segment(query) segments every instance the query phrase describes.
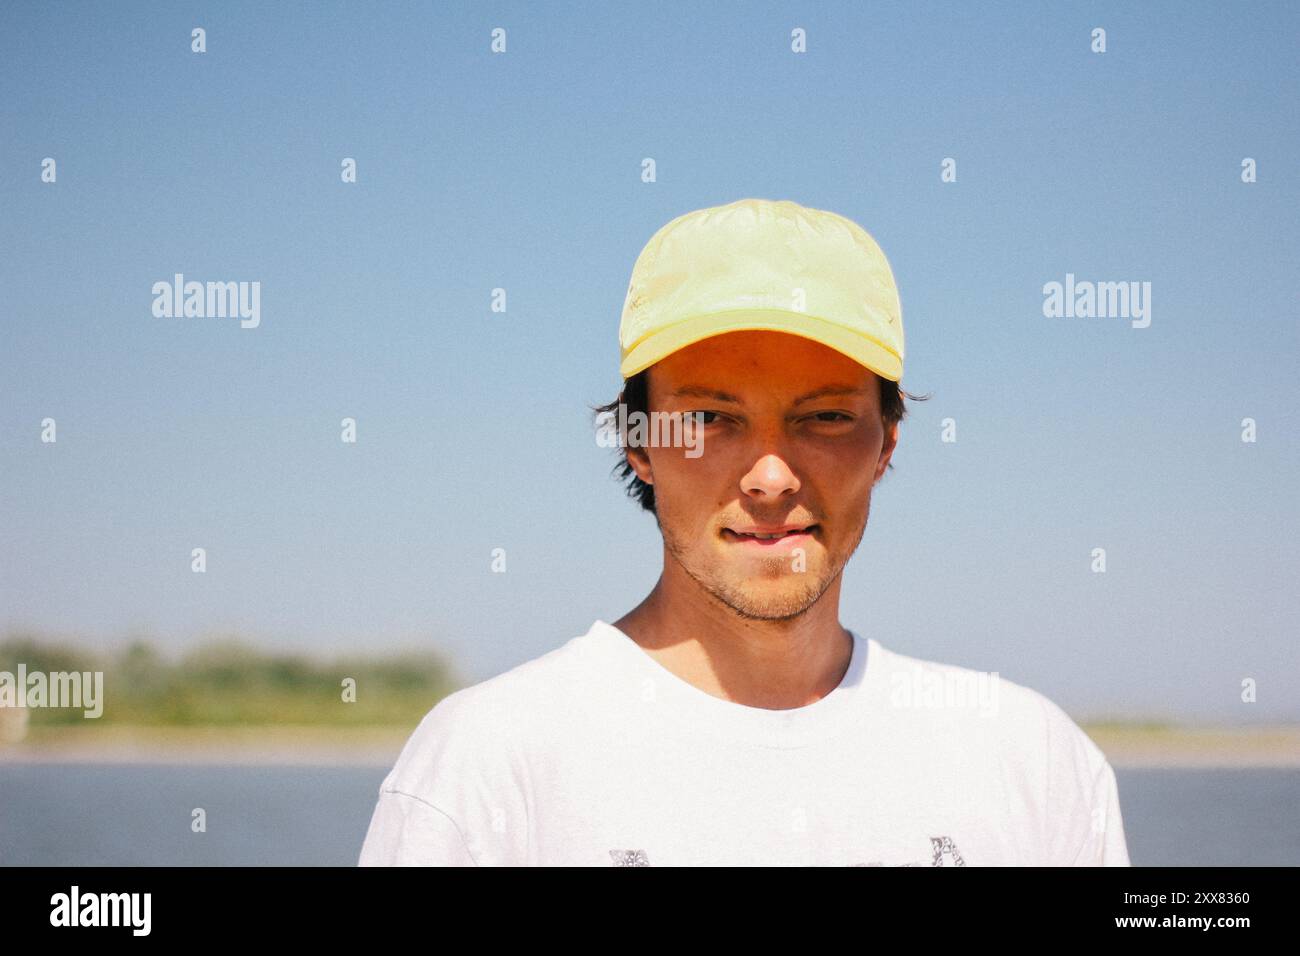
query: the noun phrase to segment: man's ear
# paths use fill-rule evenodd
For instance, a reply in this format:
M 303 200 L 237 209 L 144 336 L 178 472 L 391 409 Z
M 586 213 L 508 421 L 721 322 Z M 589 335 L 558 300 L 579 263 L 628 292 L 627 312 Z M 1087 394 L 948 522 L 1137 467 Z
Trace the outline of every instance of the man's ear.
M 653 473 L 648 454 L 642 448 L 626 447 L 625 452 L 625 457 L 639 479 L 647 484 L 653 484 Z
M 895 422 L 892 426 L 886 428 L 884 432 L 884 439 L 873 483 L 878 482 L 884 474 L 889 464 L 899 439 L 899 422 Z

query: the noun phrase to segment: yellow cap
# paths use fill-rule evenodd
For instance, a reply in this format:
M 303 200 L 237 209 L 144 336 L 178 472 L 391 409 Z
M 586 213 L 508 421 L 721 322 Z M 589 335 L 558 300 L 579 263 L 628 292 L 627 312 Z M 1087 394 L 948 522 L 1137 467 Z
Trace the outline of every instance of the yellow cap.
M 900 300 L 892 271 L 880 247 L 866 231 L 844 216 L 791 202 L 750 198 L 681 215 L 659 229 L 644 247 L 634 265 L 620 324 L 621 375 L 626 379 L 685 346 L 721 333 L 757 329 L 779 331 L 806 337 L 841 352 L 889 381 L 902 380 L 904 342 Z

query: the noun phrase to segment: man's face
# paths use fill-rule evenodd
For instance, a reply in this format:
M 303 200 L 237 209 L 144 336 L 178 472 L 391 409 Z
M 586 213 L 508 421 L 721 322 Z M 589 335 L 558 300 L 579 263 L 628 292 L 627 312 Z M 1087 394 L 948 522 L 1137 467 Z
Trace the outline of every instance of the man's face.
M 687 420 L 703 453 L 691 458 L 683 446 L 630 449 L 627 457 L 641 479 L 654 486 L 658 522 L 669 554 L 696 583 L 746 618 L 785 619 L 807 611 L 836 580 L 862 538 L 868 518 L 871 489 L 885 471 L 898 438 L 897 424 L 885 432 L 879 401 L 879 384 L 874 373 L 842 354 L 803 337 L 777 332 L 748 330 L 714 336 L 677 351 L 651 368 L 648 380 L 648 411 L 688 415 L 704 413 L 699 425 Z M 742 532 L 812 525 L 811 531 L 763 542 Z

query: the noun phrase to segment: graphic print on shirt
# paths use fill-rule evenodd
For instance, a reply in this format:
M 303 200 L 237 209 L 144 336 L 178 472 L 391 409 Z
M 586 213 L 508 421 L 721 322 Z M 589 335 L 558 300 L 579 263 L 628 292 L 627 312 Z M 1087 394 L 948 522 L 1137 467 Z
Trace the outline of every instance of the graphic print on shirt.
M 615 866 L 650 866 L 644 850 L 619 850 L 611 849 L 609 852 Z
M 965 866 L 966 863 L 951 836 L 930 837 L 932 853 L 932 858 L 928 866 L 945 866 L 944 858 L 946 854 L 950 856 L 954 866 Z M 873 861 L 868 863 L 851 864 L 855 866 L 884 866 L 888 865 L 909 866 L 922 866 L 927 864 L 920 862 L 911 862 L 899 864 L 886 864 L 880 861 Z
M 931 837 L 932 848 L 933 852 L 932 866 L 944 866 L 942 857 L 945 852 L 951 853 L 955 866 L 966 866 L 965 862 L 952 839 L 948 836 L 941 837 Z
M 946 835 L 937 837 L 930 837 L 932 856 L 929 866 L 943 866 L 945 854 L 951 858 L 954 866 L 966 866 L 965 861 L 952 838 Z M 620 850 L 612 849 L 608 851 L 615 866 L 650 866 L 645 850 Z M 888 864 L 878 861 L 867 863 L 850 864 L 854 866 L 884 866 L 888 865 L 911 866 L 927 865 L 922 862 L 911 862 L 899 864 Z

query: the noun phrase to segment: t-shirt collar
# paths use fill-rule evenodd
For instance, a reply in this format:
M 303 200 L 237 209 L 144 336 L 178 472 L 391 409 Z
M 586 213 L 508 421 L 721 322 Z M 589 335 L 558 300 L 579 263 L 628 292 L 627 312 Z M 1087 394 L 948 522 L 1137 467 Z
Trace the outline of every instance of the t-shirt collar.
M 796 748 L 841 732 L 855 715 L 860 717 L 869 698 L 878 696 L 871 691 L 879 670 L 877 663 L 882 651 L 874 638 L 863 638 L 850 629 L 854 645 L 849 665 L 839 685 L 830 694 L 808 705 L 783 710 L 754 707 L 714 696 L 671 672 L 640 647 L 630 636 L 610 623 L 597 619 L 583 638 L 597 651 L 608 655 L 606 659 L 628 683 L 624 691 L 650 714 L 725 739 L 776 748 Z

